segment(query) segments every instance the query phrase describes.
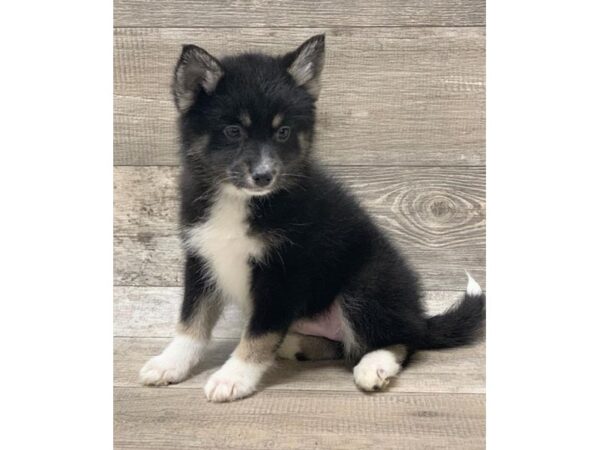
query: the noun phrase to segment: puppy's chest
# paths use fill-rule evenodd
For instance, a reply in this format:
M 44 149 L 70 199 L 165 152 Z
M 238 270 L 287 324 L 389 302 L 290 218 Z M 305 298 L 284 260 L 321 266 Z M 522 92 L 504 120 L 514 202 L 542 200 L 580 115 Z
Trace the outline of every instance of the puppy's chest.
M 206 221 L 190 227 L 186 229 L 184 235 L 186 248 L 190 251 L 199 255 L 207 262 L 210 275 L 214 280 L 218 289 L 228 298 L 239 303 L 244 307 L 249 306 L 251 281 L 251 259 L 261 259 L 266 247 L 260 238 L 249 235 L 248 212 L 248 206 L 245 199 L 232 196 L 223 195 L 218 198 L 211 208 Z

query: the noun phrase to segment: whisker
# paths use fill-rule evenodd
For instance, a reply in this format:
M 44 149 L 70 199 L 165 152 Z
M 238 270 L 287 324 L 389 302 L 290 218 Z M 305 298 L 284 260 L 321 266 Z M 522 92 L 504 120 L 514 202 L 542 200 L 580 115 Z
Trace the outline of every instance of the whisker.
M 305 178 L 310 178 L 309 176 L 298 174 L 287 173 L 283 173 L 280 175 L 288 177 Z

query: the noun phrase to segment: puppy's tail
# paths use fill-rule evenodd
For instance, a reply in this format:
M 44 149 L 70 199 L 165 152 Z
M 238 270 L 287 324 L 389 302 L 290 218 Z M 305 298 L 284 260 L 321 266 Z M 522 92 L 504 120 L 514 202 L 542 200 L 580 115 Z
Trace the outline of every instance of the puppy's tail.
M 445 312 L 427 319 L 427 332 L 423 344 L 422 349 L 431 349 L 448 348 L 471 344 L 477 340 L 483 332 L 485 320 L 485 295 L 477 282 L 466 272 L 468 279 L 468 284 L 463 299 L 453 305 Z

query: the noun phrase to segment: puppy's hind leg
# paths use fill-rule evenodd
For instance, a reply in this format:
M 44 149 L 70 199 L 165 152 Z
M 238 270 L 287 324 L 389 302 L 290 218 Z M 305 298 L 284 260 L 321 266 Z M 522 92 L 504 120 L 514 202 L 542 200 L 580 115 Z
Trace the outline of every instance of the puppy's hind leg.
M 309 360 L 329 360 L 342 358 L 343 354 L 341 343 L 321 337 L 300 334 L 298 333 L 289 332 L 278 349 L 276 354 L 278 358 L 285 359 L 302 361 Z
M 353 371 L 355 383 L 361 390 L 368 391 L 375 391 L 383 389 L 388 385 L 391 378 L 399 373 L 408 354 L 407 347 L 401 344 L 397 344 L 367 353 L 362 357 L 359 363 L 355 366 Z

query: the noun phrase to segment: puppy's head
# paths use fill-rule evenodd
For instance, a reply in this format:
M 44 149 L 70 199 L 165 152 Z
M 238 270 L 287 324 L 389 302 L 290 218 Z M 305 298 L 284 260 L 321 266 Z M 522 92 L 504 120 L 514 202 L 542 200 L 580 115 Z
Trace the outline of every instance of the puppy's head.
M 243 54 L 218 60 L 202 49 L 193 45 L 185 45 L 175 70 L 173 89 L 176 104 L 180 114 L 180 128 L 185 162 L 192 169 L 215 182 L 248 195 L 264 195 L 285 187 L 296 181 L 310 153 L 315 121 L 315 103 L 318 97 L 320 86 L 319 80 L 324 60 L 325 35 L 317 35 L 304 42 L 299 48 L 283 56 L 273 57 L 260 54 Z

